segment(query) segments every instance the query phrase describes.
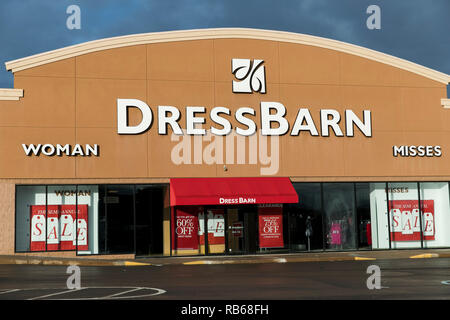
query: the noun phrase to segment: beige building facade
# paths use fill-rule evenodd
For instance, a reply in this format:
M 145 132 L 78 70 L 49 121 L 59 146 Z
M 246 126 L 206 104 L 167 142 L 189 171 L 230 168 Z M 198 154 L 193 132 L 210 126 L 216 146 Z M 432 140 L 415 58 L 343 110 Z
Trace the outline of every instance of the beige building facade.
M 314 250 L 344 250 L 450 246 L 450 214 L 448 184 L 450 180 L 450 104 L 447 93 L 450 76 L 413 63 L 372 50 L 333 40 L 292 33 L 247 29 L 206 29 L 132 35 L 93 41 L 7 62 L 6 69 L 14 74 L 14 89 L 0 89 L 0 254 L 29 254 L 63 256 L 86 255 L 100 257 L 123 256 L 220 254 L 282 252 Z M 283 204 L 276 191 L 260 188 L 268 178 L 286 178 L 279 187 L 294 197 Z M 218 202 L 174 202 L 175 196 L 195 198 L 217 193 Z M 246 188 L 229 187 L 236 181 Z M 253 200 L 264 194 L 266 200 Z M 226 184 L 215 190 L 222 180 Z

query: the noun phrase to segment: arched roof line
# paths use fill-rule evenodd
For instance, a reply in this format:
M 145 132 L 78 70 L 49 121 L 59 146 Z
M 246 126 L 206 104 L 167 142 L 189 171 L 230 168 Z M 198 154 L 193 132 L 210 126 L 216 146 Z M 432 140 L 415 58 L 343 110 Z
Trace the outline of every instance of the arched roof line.
M 272 41 L 293 43 L 314 46 L 333 50 L 358 56 L 405 70 L 433 80 L 438 82 L 447 84 L 450 83 L 450 75 L 434 70 L 412 62 L 373 50 L 359 46 L 335 40 L 309 35 L 281 31 L 277 31 L 258 29 L 236 28 L 218 28 L 216 29 L 199 29 L 136 34 L 95 40 L 50 51 L 10 61 L 5 63 L 6 69 L 15 72 L 85 54 L 114 48 L 155 43 L 195 40 L 235 38 L 246 39 L 268 40 Z

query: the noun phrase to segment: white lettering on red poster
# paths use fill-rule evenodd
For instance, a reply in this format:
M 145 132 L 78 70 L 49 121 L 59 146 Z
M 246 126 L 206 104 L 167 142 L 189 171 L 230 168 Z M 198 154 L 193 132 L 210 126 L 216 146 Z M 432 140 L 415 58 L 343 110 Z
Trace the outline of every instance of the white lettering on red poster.
M 37 251 L 72 250 L 76 249 L 75 229 L 77 228 L 78 246 L 78 250 L 83 251 L 88 249 L 88 205 L 78 205 L 78 219 L 76 222 L 76 205 L 46 205 L 31 205 L 31 228 L 30 251 Z M 46 232 L 47 237 L 44 236 Z
M 77 226 L 77 242 L 78 240 L 77 249 L 79 251 L 86 251 L 89 249 L 88 240 L 88 205 L 78 205 Z M 75 209 L 74 207 L 73 210 Z
M 194 219 L 196 218 L 188 215 L 178 215 L 177 218 L 176 225 L 177 225 L 176 229 L 176 233 L 178 236 L 178 238 L 188 238 L 192 237 L 195 228 L 194 223 Z
M 59 231 L 59 210 L 57 205 L 48 205 L 47 208 L 47 250 L 50 251 L 59 250 L 59 240 L 60 236 Z
M 87 229 L 86 220 L 84 219 L 78 219 L 77 224 L 78 228 L 76 229 L 78 230 L 77 235 L 78 246 L 78 250 L 87 250 Z
M 199 242 L 198 239 L 198 215 L 200 210 L 196 207 L 177 207 L 176 210 L 176 216 L 174 228 L 175 228 L 175 240 L 173 244 L 173 249 L 186 249 L 197 250 Z
M 60 244 L 61 250 L 75 250 L 74 239 L 76 225 L 75 222 L 75 208 L 69 208 L 61 208 L 60 218 L 61 234 L 61 239 Z
M 274 205 L 272 206 L 267 205 L 258 207 L 259 229 L 259 248 L 271 248 L 284 247 L 283 234 L 282 207 L 281 205 Z
M 46 247 L 46 238 L 45 234 L 46 226 L 45 218 L 46 214 L 46 209 L 45 205 L 35 205 L 30 207 L 31 221 L 31 226 L 30 251 L 44 251 Z
M 392 241 L 420 241 L 421 237 L 420 232 L 420 228 L 422 223 L 423 236 L 423 240 L 435 240 L 434 202 L 434 200 L 425 200 L 421 201 L 422 221 L 420 221 L 420 211 L 418 205 L 418 201 L 414 200 L 391 200 L 390 203 L 391 237 Z

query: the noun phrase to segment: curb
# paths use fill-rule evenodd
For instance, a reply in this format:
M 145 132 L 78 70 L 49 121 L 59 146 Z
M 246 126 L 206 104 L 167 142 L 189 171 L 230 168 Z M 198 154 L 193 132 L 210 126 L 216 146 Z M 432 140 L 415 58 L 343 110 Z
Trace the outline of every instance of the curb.
M 144 259 L 140 262 L 136 260 L 113 260 L 91 259 L 57 258 L 13 256 L 0 256 L 0 265 L 43 265 L 66 266 L 74 265 L 81 266 L 112 266 L 133 267 L 148 266 L 181 265 L 191 266 L 200 265 L 215 265 L 238 264 L 288 263 L 311 262 L 355 261 L 368 261 L 392 259 L 420 259 L 443 258 L 450 258 L 450 252 L 437 253 L 433 252 L 429 253 L 422 253 L 415 251 L 416 254 L 410 255 L 415 252 L 401 252 L 397 251 L 384 254 L 379 254 L 375 252 L 367 256 L 351 254 L 339 256 L 338 255 L 330 256 L 320 256 L 320 253 L 313 256 L 303 256 L 299 255 L 295 256 L 277 256 L 273 257 L 261 256 L 254 258 L 249 257 L 239 258 L 220 257 L 211 259 L 197 259 L 190 257 L 178 257 L 181 259 L 164 258 Z
M 81 266 L 124 266 L 128 267 L 137 266 L 149 266 L 155 264 L 132 261 L 125 261 L 117 260 L 113 261 L 107 260 L 86 260 L 78 259 L 80 260 L 68 259 L 66 260 L 60 259 L 32 258 L 4 258 L 0 257 L 0 265 L 41 265 L 64 266 L 68 266 L 72 265 Z
M 412 259 L 416 259 L 433 258 L 439 258 L 439 254 L 429 253 L 427 254 L 421 254 L 408 257 Z
M 145 263 L 130 261 L 124 261 L 118 264 L 114 264 L 116 265 L 129 266 L 146 266 L 155 265 L 150 263 Z
M 207 265 L 230 264 L 245 264 L 268 263 L 279 263 L 302 262 L 322 262 L 345 261 L 369 261 L 393 259 L 418 259 L 441 258 L 450 258 L 450 253 L 422 253 L 424 254 L 410 255 L 404 255 L 396 256 L 391 254 L 378 257 L 350 256 L 315 257 L 297 257 L 275 258 L 269 259 L 265 258 L 257 259 L 245 259 L 223 260 L 194 260 L 181 263 L 185 265 Z
M 262 259 L 245 259 L 223 260 L 199 260 L 184 262 L 181 264 L 186 265 L 203 265 L 238 264 L 247 264 L 270 263 L 281 263 L 304 262 L 322 262 L 345 261 L 355 261 L 376 260 L 376 258 L 368 257 L 347 257 L 343 256 L 341 257 L 302 257 L 284 258 Z

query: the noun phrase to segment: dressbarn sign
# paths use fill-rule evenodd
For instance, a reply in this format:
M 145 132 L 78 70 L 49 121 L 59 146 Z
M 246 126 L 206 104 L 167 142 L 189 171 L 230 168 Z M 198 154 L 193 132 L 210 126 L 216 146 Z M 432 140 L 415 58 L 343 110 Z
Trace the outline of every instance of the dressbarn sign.
M 364 110 L 362 120 L 351 110 L 346 110 L 343 116 L 335 109 L 321 109 L 315 122 L 309 108 L 299 108 L 294 123 L 290 124 L 286 117 L 286 108 L 281 102 L 261 102 L 259 111 L 261 123 L 261 134 L 268 136 L 279 136 L 287 134 L 298 136 L 302 131 L 307 132 L 313 136 L 329 137 L 332 130 L 336 136 L 354 137 L 355 126 L 367 137 L 372 137 L 371 116 L 371 110 Z M 157 106 L 158 135 L 167 135 L 169 125 L 176 135 L 203 135 L 207 134 L 207 129 L 197 127 L 206 122 L 206 114 L 215 125 L 208 129 L 213 135 L 222 136 L 230 134 L 233 128 L 229 120 L 224 115 L 233 116 L 240 125 L 235 128 L 237 135 L 250 136 L 257 132 L 256 122 L 250 116 L 256 116 L 255 109 L 248 107 L 241 107 L 232 115 L 230 109 L 226 107 L 213 107 L 208 114 L 205 106 L 185 106 L 185 122 L 180 125 L 181 113 L 176 106 Z M 154 118 L 152 109 L 143 101 L 136 99 L 117 99 L 117 134 L 141 134 L 151 128 Z M 128 111 L 131 107 L 136 108 L 140 111 L 142 118 L 140 123 L 134 126 L 128 125 Z M 345 129 L 341 128 L 340 119 L 344 117 Z M 317 127 L 316 123 L 321 123 Z M 182 129 L 182 125 L 187 129 Z
M 261 126 L 260 130 L 262 135 L 271 136 L 278 136 L 288 134 L 292 136 L 297 136 L 303 131 L 307 132 L 313 136 L 329 136 L 332 130 L 336 136 L 344 136 L 353 137 L 356 126 L 366 137 L 372 137 L 371 118 L 371 110 L 362 111 L 362 120 L 353 110 L 346 110 L 342 116 L 339 111 L 332 109 L 321 109 L 314 120 L 309 108 L 299 108 L 294 123 L 290 124 L 286 117 L 286 108 L 282 103 L 273 101 L 269 102 L 264 101 L 260 103 L 259 113 Z M 208 114 L 205 106 L 185 106 L 185 122 L 180 125 L 181 113 L 177 106 L 157 106 L 156 116 L 158 123 L 158 134 L 166 136 L 168 125 L 176 135 L 203 135 L 207 134 L 207 129 L 197 127 L 206 122 L 206 115 L 215 124 L 208 129 L 216 136 L 224 136 L 230 134 L 233 129 L 231 122 L 224 116 L 232 116 L 239 124 L 235 129 L 238 135 L 251 136 L 257 132 L 257 126 L 252 117 L 256 116 L 256 110 L 250 107 L 241 107 L 233 114 L 227 106 L 218 106 L 211 109 Z M 151 128 L 154 116 L 151 108 L 143 101 L 136 99 L 117 99 L 117 134 L 140 134 Z M 255 92 L 266 94 L 266 81 L 264 61 L 257 59 L 232 59 L 232 73 L 236 79 L 232 81 L 232 93 L 238 93 L 251 94 Z M 142 119 L 139 124 L 132 126 L 128 125 L 128 111 L 131 107 L 136 108 L 140 111 Z M 344 117 L 344 128 L 339 124 Z M 182 130 L 183 125 L 187 130 Z
M 290 123 L 286 117 L 287 111 L 283 103 L 275 101 L 261 101 L 259 107 L 260 128 L 258 129 L 254 119 L 258 113 L 254 108 L 246 106 L 238 108 L 234 113 L 227 106 L 216 106 L 209 110 L 204 106 L 186 106 L 184 120 L 182 124 L 180 110 L 177 106 L 161 105 L 154 110 L 144 101 L 136 99 L 127 99 L 117 98 L 117 133 L 121 135 L 132 135 L 141 134 L 152 128 L 153 121 L 157 119 L 157 130 L 159 135 L 167 135 L 169 125 L 176 136 L 205 136 L 208 132 L 216 136 L 226 136 L 235 131 L 238 136 L 254 136 L 257 132 L 264 136 L 281 136 L 287 134 L 297 137 L 302 132 L 306 132 L 313 136 L 329 137 L 333 132 L 336 137 L 353 137 L 357 129 L 366 137 L 372 137 L 371 110 L 365 110 L 358 112 L 348 109 L 342 113 L 334 109 L 323 109 L 312 112 L 307 108 L 298 108 L 294 122 Z M 267 93 L 264 60 L 232 59 L 232 73 L 235 79 L 232 83 L 232 92 L 240 94 L 251 94 L 255 92 L 262 94 Z M 74 157 L 99 156 L 99 145 L 82 144 L 58 144 L 41 143 L 37 144 L 21 144 L 26 156 L 67 156 Z M 129 125 L 129 108 L 136 108 L 140 113 L 140 122 L 136 125 Z M 212 125 L 209 129 L 200 127 L 206 123 L 207 116 L 211 121 Z M 229 117 L 234 118 L 238 124 L 234 129 L 231 123 Z

